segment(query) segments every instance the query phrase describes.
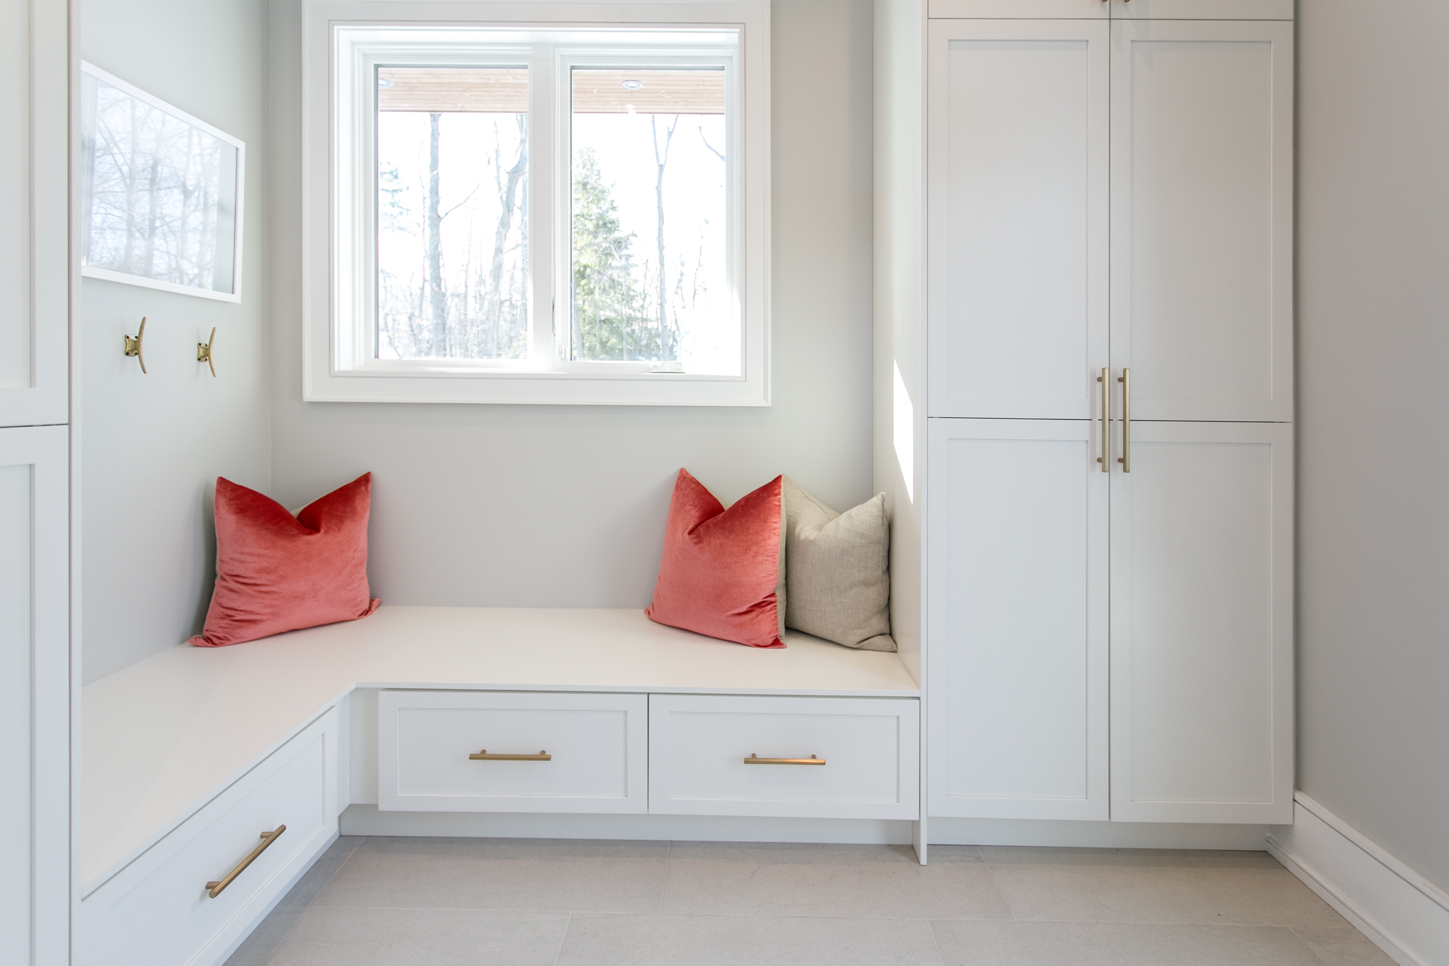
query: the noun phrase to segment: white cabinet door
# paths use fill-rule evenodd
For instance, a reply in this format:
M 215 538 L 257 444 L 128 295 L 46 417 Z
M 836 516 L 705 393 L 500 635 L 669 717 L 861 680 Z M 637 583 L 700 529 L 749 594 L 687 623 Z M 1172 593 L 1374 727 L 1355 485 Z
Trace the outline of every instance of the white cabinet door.
M 647 811 L 648 759 L 648 696 L 628 693 L 443 691 L 382 690 L 378 697 L 378 805 L 382 811 L 428 811 L 642 813 Z
M 929 515 L 929 814 L 943 816 L 1099 820 L 1108 819 L 1108 475 L 1100 471 L 1100 421 L 931 420 Z
M 1127 821 L 1290 823 L 1293 782 L 1293 480 L 1291 427 L 1282 424 L 1133 422 L 1131 429 L 1130 472 L 1113 471 L 1111 522 L 1112 819 Z
M 928 0 L 928 17 L 935 18 L 1094 19 L 1106 20 L 1110 15 L 1110 4 L 1101 0 Z
M 1097 371 L 1108 362 L 1108 177 L 1109 23 L 1089 20 L 955 20 L 930 23 L 928 64 L 929 416 L 1086 419 L 1091 416 Z
M 76 966 L 218 966 L 337 836 L 337 772 L 340 715 L 330 709 L 87 895 L 80 906 Z M 246 859 L 266 839 L 266 846 L 247 863 Z M 210 890 L 225 881 L 214 896 Z
M 68 721 L 69 717 L 68 518 L 67 428 L 62 426 L 0 429 L 0 826 L 8 831 L 0 841 L 0 963 L 43 966 L 68 963 L 69 879 Z
M 1110 0 L 1110 16 L 1115 19 L 1268 20 L 1291 21 L 1294 17 L 1294 0 Z
M 1134 416 L 1142 419 L 1287 421 L 1292 419 L 1292 315 L 1293 25 L 1287 21 L 1113 21 L 1112 26 L 1112 99 L 1111 347 L 1113 368 L 1132 368 Z
M 69 164 L 68 53 L 67 3 L 12 0 L 0 6 L 0 426 L 55 424 L 67 422 L 67 348 L 69 289 L 68 181 Z
M 919 700 L 912 698 L 667 694 L 649 696 L 649 812 L 658 814 L 919 820 Z

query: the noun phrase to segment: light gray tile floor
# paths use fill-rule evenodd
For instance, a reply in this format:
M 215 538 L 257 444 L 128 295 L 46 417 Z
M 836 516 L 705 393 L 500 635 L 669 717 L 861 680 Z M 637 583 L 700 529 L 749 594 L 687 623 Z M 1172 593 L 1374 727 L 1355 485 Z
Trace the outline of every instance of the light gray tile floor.
M 766 966 L 1323 966 L 1394 966 L 1389 959 L 1266 853 L 931 846 L 931 865 L 920 867 L 909 847 L 346 837 L 333 846 L 228 961 L 228 966 Z

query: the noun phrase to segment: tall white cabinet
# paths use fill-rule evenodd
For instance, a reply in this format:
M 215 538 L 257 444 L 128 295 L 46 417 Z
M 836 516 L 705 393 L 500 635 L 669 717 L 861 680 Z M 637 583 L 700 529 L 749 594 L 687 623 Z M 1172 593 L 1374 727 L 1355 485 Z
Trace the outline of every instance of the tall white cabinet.
M 1112 24 L 1111 83 L 1110 347 L 1113 372 L 1131 368 L 1133 416 L 1142 420 L 1292 421 L 1292 312 L 1293 26 L 1291 21 L 1116 20 Z
M 877 28 L 887 23 L 896 49 L 878 45 L 877 109 L 909 111 L 912 84 L 920 91 L 921 311 L 878 301 L 878 325 L 897 354 L 920 329 L 918 379 L 905 379 L 926 451 L 920 482 L 895 497 L 921 500 L 929 816 L 1262 824 L 1290 821 L 1293 781 L 1292 4 L 1268 0 L 879 0 Z M 912 144 L 876 142 L 892 205 L 910 201 Z M 880 251 L 895 261 L 877 281 L 907 278 L 899 236 Z M 914 76 L 903 36 L 915 22 L 922 65 Z
M 0 825 L 7 831 L 0 843 L 0 962 L 30 966 L 60 966 L 69 962 L 70 884 L 70 814 L 69 461 L 68 351 L 70 275 L 68 233 L 69 56 L 67 4 L 39 0 L 11 0 L 0 5 L 0 235 L 0 507 Z
M 928 499 L 928 814 L 936 816 L 1095 820 L 1109 818 L 1109 661 L 1110 479 L 1095 470 L 1094 455 L 1101 450 L 1095 423 L 1087 420 L 930 419 Z
M 1112 473 L 1109 550 L 1111 791 L 1110 817 L 1116 820 L 1289 824 L 1293 783 L 1292 594 L 1292 427 L 1282 423 L 1153 421 L 1132 424 L 1131 473 Z

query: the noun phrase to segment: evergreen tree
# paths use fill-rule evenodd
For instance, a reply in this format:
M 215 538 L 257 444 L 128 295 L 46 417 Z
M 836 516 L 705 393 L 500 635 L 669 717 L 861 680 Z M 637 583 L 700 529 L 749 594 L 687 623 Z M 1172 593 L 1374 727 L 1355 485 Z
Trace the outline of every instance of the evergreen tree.
M 660 328 L 649 309 L 642 279 L 636 276 L 632 250 L 635 234 L 623 232 L 610 185 L 604 183 L 593 149 L 583 149 L 576 158 L 573 182 L 573 358 L 592 360 L 658 360 L 660 356 Z

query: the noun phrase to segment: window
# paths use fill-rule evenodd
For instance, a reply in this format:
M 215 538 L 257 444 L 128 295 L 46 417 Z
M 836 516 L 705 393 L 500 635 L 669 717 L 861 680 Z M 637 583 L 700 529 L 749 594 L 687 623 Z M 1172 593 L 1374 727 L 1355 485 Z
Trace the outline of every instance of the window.
M 527 228 L 528 109 L 526 67 L 397 67 L 376 67 L 376 158 L 372 181 L 376 194 L 375 359 L 515 360 L 528 357 Z
M 768 405 L 768 5 L 756 3 L 608 7 L 668 21 L 668 27 L 636 20 L 569 26 L 342 22 L 353 2 L 312 7 L 318 20 L 304 58 L 305 397 L 312 400 L 700 405 Z
M 595 68 L 576 66 L 571 68 L 571 336 L 570 359 L 646 361 L 682 370 L 733 375 L 739 372 L 738 331 L 729 297 L 726 83 L 724 67 L 668 68 Z

